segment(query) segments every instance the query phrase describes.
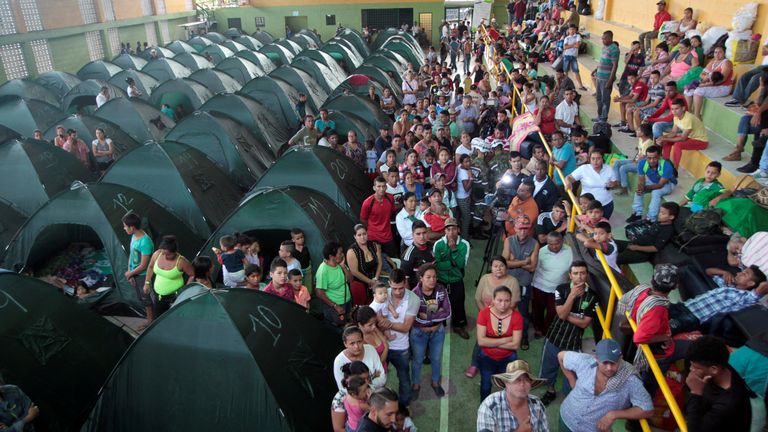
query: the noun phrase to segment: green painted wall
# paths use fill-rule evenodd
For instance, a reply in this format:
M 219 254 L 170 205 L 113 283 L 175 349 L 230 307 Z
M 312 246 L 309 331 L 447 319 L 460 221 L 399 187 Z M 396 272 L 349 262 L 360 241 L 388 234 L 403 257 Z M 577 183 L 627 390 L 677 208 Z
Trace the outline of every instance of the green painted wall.
M 145 28 L 144 24 L 136 25 L 121 27 L 118 28 L 118 33 L 120 42 L 125 42 L 130 43 L 131 47 L 134 48 L 137 41 L 141 41 L 142 43 L 147 40 Z M 159 28 L 155 31 L 159 38 L 160 35 Z
M 69 72 L 74 74 L 84 65 L 90 61 L 85 35 L 82 34 L 52 39 L 48 39 L 50 52 L 52 57 L 54 69 L 56 70 Z M 29 68 L 31 73 L 33 68 Z
M 342 6 L 329 6 L 325 5 L 309 6 L 285 6 L 265 8 L 244 7 L 219 9 L 214 12 L 219 28 L 226 29 L 228 18 L 240 18 L 243 31 L 250 34 L 256 30 L 255 17 L 264 17 L 266 26 L 262 29 L 269 32 L 276 37 L 285 37 L 285 17 L 290 17 L 297 11 L 299 16 L 308 16 L 308 28 L 317 29 L 324 41 L 333 37 L 337 26 L 341 24 L 347 27 L 359 30 L 362 26 L 362 9 L 387 9 L 401 7 L 413 8 L 414 21 L 417 21 L 420 13 L 432 13 L 432 43 L 439 41 L 439 25 L 445 16 L 444 3 L 409 3 L 393 4 L 369 3 L 371 4 L 354 4 Z M 326 25 L 325 14 L 336 14 L 336 25 Z

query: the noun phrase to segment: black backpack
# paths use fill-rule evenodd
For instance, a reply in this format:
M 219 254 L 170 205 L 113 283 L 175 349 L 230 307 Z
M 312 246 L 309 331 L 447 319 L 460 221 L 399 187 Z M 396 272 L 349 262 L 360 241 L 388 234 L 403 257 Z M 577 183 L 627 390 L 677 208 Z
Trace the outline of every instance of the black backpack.
M 612 132 L 610 124 L 607 122 L 595 122 L 593 125 L 593 135 L 603 136 L 609 139 L 612 137 Z

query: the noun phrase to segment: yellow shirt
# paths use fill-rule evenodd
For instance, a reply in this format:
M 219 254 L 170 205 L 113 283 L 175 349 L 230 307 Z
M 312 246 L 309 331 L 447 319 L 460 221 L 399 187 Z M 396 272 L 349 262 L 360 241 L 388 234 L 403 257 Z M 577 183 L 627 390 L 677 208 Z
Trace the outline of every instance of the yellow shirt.
M 646 154 L 645 153 L 648 148 L 654 144 L 654 143 L 653 139 L 648 138 L 650 139 L 643 140 L 642 138 L 638 138 L 638 154 L 642 156 Z
M 680 132 L 690 130 L 688 138 L 706 142 L 708 142 L 708 137 L 706 129 L 701 120 L 689 112 L 686 111 L 682 119 L 675 117 L 674 120 L 674 124 Z

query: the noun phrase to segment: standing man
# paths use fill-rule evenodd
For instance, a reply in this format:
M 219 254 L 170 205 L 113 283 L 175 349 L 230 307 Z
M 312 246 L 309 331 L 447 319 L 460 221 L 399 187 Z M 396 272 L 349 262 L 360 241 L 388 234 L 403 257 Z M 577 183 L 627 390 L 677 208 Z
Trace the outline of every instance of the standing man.
M 581 126 L 579 115 L 579 109 L 578 105 L 575 101 L 576 92 L 575 89 L 569 89 L 565 91 L 563 101 L 556 106 L 555 115 L 555 123 L 560 129 L 560 131 L 567 135 L 571 135 L 571 130 Z
M 434 262 L 433 246 L 428 240 L 428 229 L 425 223 L 421 220 L 417 220 L 412 223 L 412 243 L 403 254 L 400 268 L 410 288 L 413 289 L 419 282 L 415 272 L 424 264 Z
M 667 21 L 671 21 L 672 19 L 671 15 L 665 10 L 666 4 L 665 0 L 661 0 L 656 3 L 658 11 L 654 17 L 653 31 L 644 32 L 639 35 L 639 40 L 643 51 L 647 56 L 651 50 L 651 43 L 658 35 L 659 30 L 662 24 Z
M 382 154 L 391 147 L 391 139 L 389 135 L 389 124 L 383 123 L 379 127 L 380 135 L 376 139 L 374 144 L 374 148 L 376 152 L 377 158 L 381 158 Z M 321 109 L 321 117 L 323 112 Z
M 491 394 L 481 403 L 477 413 L 477 432 L 487 432 L 528 430 L 532 432 L 549 432 L 549 426 L 545 406 L 537 396 L 530 394 L 530 390 L 545 382 L 532 375 L 528 363 L 522 359 L 508 363 L 505 373 L 493 375 L 492 381 L 503 390 Z
M 391 216 L 395 211 L 395 201 L 392 195 L 387 193 L 387 182 L 382 176 L 378 176 L 374 181 L 374 194 L 368 197 L 362 204 L 360 218 L 362 224 L 366 226 L 369 240 L 377 242 L 381 245 L 381 250 L 389 256 L 399 256 L 398 248 L 394 241 L 391 222 Z
M 314 126 L 318 133 L 323 133 L 327 129 L 335 130 L 336 126 L 335 122 L 329 118 L 329 112 L 327 108 L 320 108 L 320 118 L 316 119 L 314 123 Z
M 562 235 L 556 231 L 552 231 L 547 235 L 546 246 L 539 248 L 537 265 L 532 282 L 533 287 L 532 294 L 532 319 L 536 337 L 540 339 L 548 329 L 556 316 L 556 290 L 568 280 L 569 271 L 573 257 L 571 248 L 564 244 Z
M 124 277 L 131 283 L 136 291 L 138 300 L 144 305 L 147 319 L 147 321 L 137 329 L 142 330 L 148 326 L 154 319 L 153 300 L 150 293 L 144 293 L 144 286 L 150 284 L 150 281 L 146 281 L 146 271 L 151 257 L 154 251 L 154 245 L 152 239 L 141 229 L 141 219 L 138 214 L 131 212 L 122 217 L 123 228 L 126 233 L 131 236 L 128 266 L 128 271 L 124 272 Z
M 472 96 L 468 95 L 464 95 L 462 100 L 462 104 L 456 110 L 458 114 L 457 118 L 462 131 L 466 133 L 471 137 L 476 136 L 476 122 L 479 116 L 478 110 L 476 108 L 473 104 Z
M 526 1 L 522 0 L 516 0 L 514 6 L 514 22 L 517 26 L 521 25 L 524 19 L 527 6 Z
M 579 49 L 581 42 L 581 37 L 578 33 L 578 25 L 571 24 L 567 30 L 567 35 L 564 39 L 563 52 L 563 60 L 562 65 L 565 76 L 569 75 L 569 71 L 573 71 L 580 90 L 584 91 L 588 90 L 584 86 L 581 80 L 579 70 L 577 58 Z
M 288 144 L 289 146 L 298 145 L 313 145 L 317 144 L 320 133 L 315 127 L 314 116 L 310 115 L 303 116 L 304 121 L 304 125 L 294 136 L 289 139 Z
M 107 86 L 102 86 L 99 93 L 96 97 L 96 102 L 97 108 L 99 108 L 110 99 L 109 91 L 109 87 Z
M 637 420 L 651 417 L 654 412 L 651 397 L 643 387 L 642 383 L 633 366 L 621 359 L 621 348 L 615 340 L 604 339 L 597 343 L 595 356 L 569 351 L 559 352 L 558 357 L 562 370 L 569 384 L 573 389 L 564 400 L 560 408 L 560 432 L 598 431 L 603 432 L 611 431 L 613 423 L 618 419 Z
M 524 317 L 524 326 L 520 349 L 526 351 L 529 347 L 528 337 L 529 319 L 529 304 L 531 296 L 532 278 L 537 266 L 539 246 L 538 242 L 531 234 L 531 220 L 528 216 L 522 215 L 515 218 L 515 234 L 507 237 L 504 241 L 502 255 L 506 261 L 509 269 L 508 273 L 517 279 L 521 289 L 521 300 L 518 304 L 518 309 Z
M 331 241 L 323 247 L 323 262 L 318 268 L 314 279 L 315 285 L 314 295 L 324 304 L 323 313 L 327 322 L 337 327 L 343 327 L 350 312 L 352 304 L 352 298 L 348 286 L 351 279 L 351 275 L 345 262 L 344 248 L 337 242 Z
M 453 329 L 462 339 L 470 339 L 465 327 L 467 323 L 464 305 L 465 301 L 464 270 L 468 260 L 470 251 L 470 246 L 468 241 L 460 237 L 458 223 L 455 218 L 448 218 L 445 223 L 445 236 L 435 243 L 433 250 L 438 277 L 438 281 L 446 286 L 451 304 L 452 316 L 451 320 Z
M 596 82 L 596 97 L 598 108 L 598 122 L 607 122 L 610 108 L 611 98 L 611 93 L 615 79 L 620 55 L 620 51 L 618 45 L 613 42 L 613 32 L 609 30 L 604 32 L 602 37 L 603 47 L 602 52 L 597 69 L 595 70 Z

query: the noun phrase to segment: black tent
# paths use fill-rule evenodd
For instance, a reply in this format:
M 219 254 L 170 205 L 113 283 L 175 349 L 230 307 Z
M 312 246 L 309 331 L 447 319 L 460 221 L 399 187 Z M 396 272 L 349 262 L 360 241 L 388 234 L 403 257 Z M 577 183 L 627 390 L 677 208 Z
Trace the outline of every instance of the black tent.
M 34 423 L 37 431 L 64 432 L 79 430 L 98 398 L 98 392 L 133 340 L 129 335 L 100 316 L 79 305 L 73 298 L 66 297 L 56 288 L 40 280 L 8 272 L 0 273 L 0 303 L 3 307 L 0 316 L 0 337 L 3 341 L 3 354 L 0 366 L 5 382 L 19 386 L 40 408 L 40 416 Z
M 101 60 L 95 60 L 97 61 L 92 61 L 83 66 L 77 73 L 78 78 L 82 80 L 94 79 L 106 81 L 114 75 L 124 69 L 110 62 Z
M 125 70 L 130 69 L 140 71 L 146 64 L 148 61 L 140 57 L 128 54 L 120 54 L 112 59 L 112 63 L 117 66 Z
M 216 69 L 228 74 L 237 80 L 242 85 L 255 78 L 260 76 L 264 76 L 265 72 L 257 65 L 250 61 L 242 57 L 236 56 L 232 56 L 221 61 L 216 65 Z
M 240 92 L 258 101 L 270 101 L 265 106 L 277 119 L 281 119 L 286 128 L 291 128 L 295 131 L 301 121 L 295 106 L 299 98 L 299 91 L 286 82 L 280 79 L 276 79 L 269 76 L 264 76 L 252 80 L 242 87 Z M 291 136 L 291 132 L 284 141 L 285 144 Z
M 276 156 L 272 148 L 266 143 L 262 142 L 244 126 L 230 117 L 220 113 L 213 113 L 198 111 L 185 118 L 166 136 L 167 140 L 180 142 L 198 149 L 212 160 L 223 170 L 242 188 L 247 191 L 275 160 Z
M 226 217 L 237 205 L 242 195 L 235 182 L 211 160 L 197 149 L 184 144 L 171 141 L 166 141 L 161 144 L 150 142 L 126 154 L 112 165 L 102 177 L 102 181 L 140 190 L 175 213 L 194 232 L 205 239 Z
M 70 89 L 82 81 L 76 76 L 67 72 L 55 71 L 50 71 L 37 76 L 34 81 L 52 91 L 58 98 L 62 98 Z
M 170 58 L 160 58 L 150 61 L 142 70 L 142 72 L 149 74 L 161 83 L 170 79 L 188 77 L 192 71 L 180 63 Z
M 92 113 L 96 108 L 96 98 L 103 86 L 108 87 L 108 92 L 110 99 L 117 98 L 126 98 L 126 93 L 122 89 L 103 80 L 91 79 L 87 79 L 71 89 L 62 99 L 61 104 L 62 110 L 70 114 L 81 113 Z
M 181 78 L 166 81 L 159 85 L 152 93 L 150 99 L 150 103 L 156 107 L 161 108 L 163 104 L 168 104 L 171 108 L 175 109 L 179 106 L 183 107 L 184 112 L 190 113 L 200 108 L 213 94 L 202 84 L 188 78 Z
M 176 55 L 173 59 L 188 68 L 192 72 L 204 69 L 209 69 L 214 67 L 214 64 L 207 59 L 201 55 L 196 53 L 185 52 Z
M 270 76 L 284 81 L 291 85 L 292 87 L 307 96 L 307 105 L 312 112 L 317 112 L 322 105 L 326 100 L 329 94 L 308 74 L 300 69 L 289 66 L 282 66 L 273 71 Z
M 136 310 L 144 310 L 136 296 L 135 288 L 123 277 L 127 269 L 130 238 L 123 230 L 122 218 L 128 211 L 135 211 L 144 219 L 143 226 L 157 245 L 163 235 L 175 234 L 179 241 L 180 253 L 192 259 L 204 240 L 193 233 L 172 213 L 144 193 L 122 186 L 104 183 L 86 185 L 78 183 L 50 200 L 32 215 L 16 234 L 6 250 L 0 254 L 0 267 L 27 270 L 34 270 L 40 267 L 58 251 L 64 249 L 71 243 L 84 242 L 103 247 L 117 284 L 117 295 L 122 303 L 132 306 Z
M 20 98 L 37 100 L 58 106 L 59 102 L 57 95 L 42 85 L 34 81 L 26 79 L 15 79 L 6 82 L 0 86 L 0 96 L 4 96 L 8 95 L 22 97 Z
M 352 160 L 332 149 L 319 146 L 294 146 L 279 158 L 273 166 L 265 173 L 261 177 L 255 186 L 254 190 L 264 187 L 277 187 L 285 185 L 300 186 L 320 192 L 326 195 L 333 201 L 354 220 L 359 217 L 361 206 L 364 199 L 372 193 L 372 182 Z
M 227 93 L 234 93 L 240 90 L 242 86 L 239 82 L 227 73 L 214 69 L 201 69 L 189 76 L 189 79 L 196 81 L 206 87 L 212 94 Z
M 44 138 L 49 141 L 53 142 L 56 132 L 56 126 L 60 125 L 67 129 L 74 129 L 85 143 L 89 145 L 96 139 L 95 134 L 95 129 L 100 128 L 104 130 L 107 138 L 111 139 L 113 143 L 114 153 L 115 158 L 119 158 L 125 153 L 132 149 L 140 146 L 141 144 L 115 124 L 109 121 L 97 117 L 86 115 L 73 115 L 60 121 L 54 126 L 44 132 Z
M 134 80 L 137 87 L 142 94 L 139 98 L 146 100 L 148 100 L 152 92 L 160 83 L 153 77 L 145 73 L 135 70 L 127 69 L 113 76 L 108 82 L 113 85 L 121 88 L 125 88 L 127 94 L 127 84 L 126 80 L 130 78 Z
M 337 390 L 333 378 L 332 364 L 337 353 L 343 348 L 337 335 L 295 304 L 267 293 L 243 289 L 207 290 L 174 306 L 145 331 L 130 348 L 104 387 L 83 432 L 117 432 L 143 430 L 172 431 L 220 430 L 229 432 L 252 431 L 288 432 L 328 430 L 331 422 L 329 404 Z
M 116 98 L 110 100 L 94 112 L 94 116 L 110 121 L 114 120 L 118 122 L 119 126 L 133 138 L 140 143 L 150 140 L 162 140 L 166 133 L 175 126 L 175 122 L 162 113 L 156 108 L 147 102 L 136 98 Z
M 248 60 L 256 65 L 267 74 L 273 71 L 276 67 L 275 63 L 271 60 L 264 54 L 257 51 L 244 50 L 239 52 L 235 53 L 235 56 L 244 58 L 244 59 Z

